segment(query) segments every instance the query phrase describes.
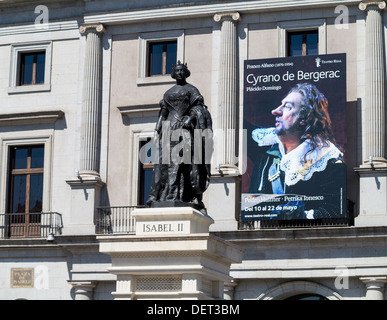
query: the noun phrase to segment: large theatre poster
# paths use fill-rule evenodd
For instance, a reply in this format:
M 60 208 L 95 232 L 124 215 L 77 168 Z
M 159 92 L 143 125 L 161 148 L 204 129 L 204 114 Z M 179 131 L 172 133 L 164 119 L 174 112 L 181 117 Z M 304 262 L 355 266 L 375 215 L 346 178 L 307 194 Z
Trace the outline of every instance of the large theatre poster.
M 292 220 L 345 218 L 346 212 L 346 54 L 332 54 L 326 55 L 280 58 L 245 61 L 244 72 L 244 107 L 243 126 L 247 133 L 246 150 L 247 163 L 246 170 L 242 177 L 241 221 L 266 220 Z

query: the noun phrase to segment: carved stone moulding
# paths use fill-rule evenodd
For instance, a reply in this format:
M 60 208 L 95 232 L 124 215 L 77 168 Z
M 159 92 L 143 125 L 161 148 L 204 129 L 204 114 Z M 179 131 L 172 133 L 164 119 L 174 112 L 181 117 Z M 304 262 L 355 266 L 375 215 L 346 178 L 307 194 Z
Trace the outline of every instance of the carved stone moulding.
M 106 31 L 106 30 L 103 24 L 93 23 L 89 23 L 91 24 L 83 24 L 79 29 L 80 33 L 82 34 L 86 34 L 88 33 L 86 32 L 95 31 L 98 33 L 105 33 Z
M 386 2 L 384 1 L 365 0 L 364 0 L 359 4 L 359 9 L 363 11 L 366 11 L 369 7 L 373 6 L 374 8 L 375 6 L 379 8 L 380 10 L 384 10 L 386 7 Z
M 221 22 L 223 19 L 228 18 L 233 20 L 234 21 L 239 21 L 241 20 L 241 16 L 239 12 L 221 12 L 223 13 L 218 13 L 214 15 L 214 20 L 217 22 Z

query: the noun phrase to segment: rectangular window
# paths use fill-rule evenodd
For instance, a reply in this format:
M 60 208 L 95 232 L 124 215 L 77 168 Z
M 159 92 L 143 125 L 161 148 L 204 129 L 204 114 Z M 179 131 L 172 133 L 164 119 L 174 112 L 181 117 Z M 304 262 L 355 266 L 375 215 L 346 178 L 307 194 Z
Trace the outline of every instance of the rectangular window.
M 9 236 L 16 237 L 22 237 L 40 235 L 40 213 L 42 212 L 43 190 L 44 158 L 44 145 L 35 145 L 33 146 L 10 146 L 9 180 L 8 197 L 8 212 L 10 215 L 9 222 Z
M 13 94 L 37 92 L 46 92 L 51 90 L 52 42 L 39 42 L 41 43 L 18 44 L 11 45 L 11 59 L 9 83 L 8 93 Z
M 171 74 L 173 64 L 176 64 L 177 60 L 177 41 L 170 41 L 166 42 L 149 42 L 148 69 L 148 76 L 152 76 L 163 75 Z
M 319 54 L 318 49 L 319 45 L 318 32 L 316 29 L 315 31 L 299 32 L 288 32 L 288 56 L 298 56 L 315 55 Z
M 170 76 L 172 70 L 172 66 L 177 63 L 177 60 L 184 61 L 184 30 L 162 30 L 164 31 L 149 32 L 139 34 L 139 55 L 137 79 L 136 81 L 137 85 L 162 84 L 171 84 L 175 81 Z
M 19 80 L 19 86 L 26 85 L 44 84 L 45 68 L 45 61 L 46 55 L 44 51 L 40 52 L 20 53 L 20 64 L 19 71 L 20 69 Z

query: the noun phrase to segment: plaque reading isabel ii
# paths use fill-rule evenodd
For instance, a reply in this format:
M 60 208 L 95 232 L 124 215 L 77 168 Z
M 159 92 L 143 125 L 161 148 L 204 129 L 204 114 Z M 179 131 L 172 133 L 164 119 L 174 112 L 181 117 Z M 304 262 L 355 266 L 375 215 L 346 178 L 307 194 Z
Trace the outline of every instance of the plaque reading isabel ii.
M 33 288 L 34 286 L 34 269 L 32 268 L 14 268 L 12 269 L 11 270 L 11 288 Z

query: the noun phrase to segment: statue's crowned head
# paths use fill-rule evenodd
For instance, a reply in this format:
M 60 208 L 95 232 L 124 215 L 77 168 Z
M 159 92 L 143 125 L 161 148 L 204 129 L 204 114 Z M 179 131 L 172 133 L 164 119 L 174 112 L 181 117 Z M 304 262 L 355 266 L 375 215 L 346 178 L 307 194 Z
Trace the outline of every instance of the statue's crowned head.
M 176 65 L 175 63 L 172 67 L 172 70 L 171 77 L 175 79 L 175 71 L 177 67 L 182 67 L 184 69 L 186 76 L 187 79 L 191 74 L 190 70 L 188 68 L 187 63 L 182 63 L 179 59 Z

